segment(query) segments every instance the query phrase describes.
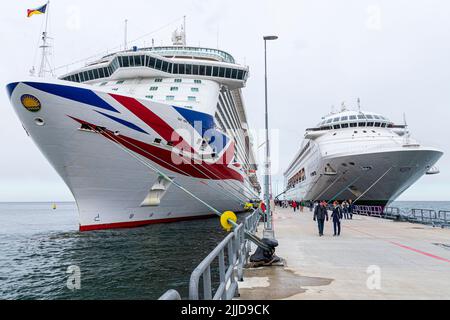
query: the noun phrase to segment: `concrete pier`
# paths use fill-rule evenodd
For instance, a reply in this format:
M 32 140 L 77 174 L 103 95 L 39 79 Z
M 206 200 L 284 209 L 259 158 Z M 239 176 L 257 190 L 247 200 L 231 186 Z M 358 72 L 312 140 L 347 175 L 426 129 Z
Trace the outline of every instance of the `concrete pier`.
M 317 225 L 313 220 L 313 215 L 308 209 L 294 214 L 292 209 L 276 209 L 274 216 L 276 238 L 281 242 L 276 254 L 286 260 L 286 266 L 245 270 L 245 282 L 240 283 L 240 300 L 264 299 L 342 299 L 346 300 L 355 299 L 450 299 L 450 230 L 408 223 L 397 222 L 355 215 L 352 220 L 343 220 L 343 228 L 341 237 L 333 237 L 333 227 L 331 222 L 326 223 L 324 237 L 319 237 Z

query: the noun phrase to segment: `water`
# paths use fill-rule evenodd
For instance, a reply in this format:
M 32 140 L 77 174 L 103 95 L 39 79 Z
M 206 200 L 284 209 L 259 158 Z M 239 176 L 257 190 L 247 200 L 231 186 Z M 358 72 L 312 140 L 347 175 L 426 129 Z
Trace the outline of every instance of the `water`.
M 56 299 L 60 300 L 83 299 L 156 299 L 168 289 L 176 289 L 186 298 L 188 294 L 187 290 L 190 274 L 199 263 L 224 237 L 225 233 L 221 231 L 218 219 L 213 219 L 152 226 L 140 228 L 82 233 L 78 232 L 76 205 L 72 203 L 58 204 L 57 210 L 52 210 L 52 203 L 0 203 L 0 299 Z M 71 266 L 78 266 L 81 270 L 81 290 L 72 291 L 67 288 L 67 269 Z
M 61 300 L 82 299 L 156 299 L 168 289 L 177 289 L 184 298 L 188 296 L 187 288 L 191 272 L 198 264 L 226 235 L 221 230 L 217 219 L 150 226 L 144 228 L 79 233 L 78 228 L 76 207 L 74 203 L 59 203 L 56 210 L 52 210 L 52 203 L 0 203 L 0 299 L 57 299 Z M 404 211 L 413 208 L 419 208 L 441 210 L 450 210 L 450 202 L 396 202 L 391 205 L 400 208 Z M 66 270 L 71 266 L 78 266 L 81 270 L 81 290 L 72 291 L 67 288 L 68 275 Z

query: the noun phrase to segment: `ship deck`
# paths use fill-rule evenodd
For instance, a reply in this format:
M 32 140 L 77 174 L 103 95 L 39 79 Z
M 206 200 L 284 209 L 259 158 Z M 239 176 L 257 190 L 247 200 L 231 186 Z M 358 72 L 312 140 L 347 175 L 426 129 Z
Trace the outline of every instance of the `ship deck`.
M 312 220 L 313 214 L 307 209 L 302 213 L 293 213 L 292 209 L 284 209 L 276 208 L 274 219 L 276 236 L 280 244 L 276 254 L 286 260 L 285 267 L 269 267 L 261 269 L 246 269 L 245 274 L 245 281 L 239 284 L 241 300 L 262 299 L 297 299 L 301 300 L 320 299 L 358 300 L 401 299 L 450 299 L 450 230 L 415 224 L 392 221 L 354 215 L 354 220 L 344 220 L 342 236 L 338 238 L 333 237 L 333 229 L 331 221 L 325 224 L 325 237 L 319 238 L 316 223 Z

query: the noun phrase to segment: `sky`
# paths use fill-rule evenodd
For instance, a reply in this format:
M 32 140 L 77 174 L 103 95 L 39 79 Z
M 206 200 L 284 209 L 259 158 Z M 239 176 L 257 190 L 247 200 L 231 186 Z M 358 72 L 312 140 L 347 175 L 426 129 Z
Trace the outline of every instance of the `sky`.
M 284 171 L 300 147 L 305 129 L 317 124 L 322 117 L 345 102 L 348 107 L 355 108 L 357 99 L 361 99 L 362 109 L 382 114 L 401 124 L 405 113 L 413 137 L 425 145 L 439 148 L 446 153 L 439 163 L 440 175 L 424 177 L 404 194 L 399 200 L 416 201 L 450 200 L 450 141 L 448 137 L 448 120 L 450 113 L 450 2 L 446 0 L 315 0 L 277 1 L 247 0 L 243 1 L 193 0 L 162 1 L 146 0 L 111 1 L 101 0 L 79 1 L 57 0 L 50 4 L 50 34 L 54 39 L 52 61 L 54 67 L 66 65 L 121 46 L 124 40 L 124 20 L 128 18 L 128 39 L 133 40 L 149 35 L 131 44 L 139 46 L 150 45 L 153 38 L 156 44 L 170 44 L 171 34 L 181 22 L 183 16 L 187 16 L 187 40 L 189 45 L 219 48 L 232 54 L 238 63 L 250 66 L 250 78 L 243 92 L 250 125 L 255 131 L 264 128 L 264 35 L 279 35 L 279 40 L 268 43 L 270 125 L 273 135 L 274 191 L 281 191 Z M 73 201 L 71 193 L 25 132 L 9 103 L 5 90 L 0 90 L 0 113 L 2 121 L 0 128 L 0 201 Z M 38 7 L 46 1 L 36 0 L 4 1 L 0 15 L 0 38 L 3 49 L 0 53 L 0 84 L 4 87 L 8 82 L 21 80 L 38 61 L 37 44 L 45 16 L 26 17 L 26 9 Z M 60 74 L 71 70 L 74 66 L 59 69 Z

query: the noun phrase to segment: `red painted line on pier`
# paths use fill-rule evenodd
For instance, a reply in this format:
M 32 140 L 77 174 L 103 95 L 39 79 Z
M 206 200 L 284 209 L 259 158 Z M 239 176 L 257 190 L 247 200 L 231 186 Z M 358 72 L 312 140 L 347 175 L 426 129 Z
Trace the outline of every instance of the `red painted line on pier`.
M 432 254 L 404 245 L 394 242 L 389 242 L 392 244 L 401 248 L 415 252 L 431 258 L 432 258 L 449 263 L 450 263 L 450 260 L 436 255 Z

